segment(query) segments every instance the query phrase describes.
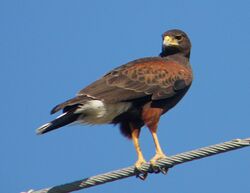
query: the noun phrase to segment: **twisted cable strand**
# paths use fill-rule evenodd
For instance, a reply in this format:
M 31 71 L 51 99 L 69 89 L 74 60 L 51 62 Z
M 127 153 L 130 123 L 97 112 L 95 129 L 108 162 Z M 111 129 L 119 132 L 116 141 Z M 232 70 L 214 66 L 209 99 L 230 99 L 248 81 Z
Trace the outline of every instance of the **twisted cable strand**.
M 249 146 L 250 144 L 250 137 L 245 139 L 235 139 L 231 141 L 226 142 L 198 149 L 182 153 L 162 159 L 157 162 L 156 166 L 161 167 L 170 168 L 176 165 L 195 160 L 203 158 L 217 154 L 226 152 Z M 49 188 L 34 191 L 31 193 L 67 193 L 94 186 L 99 185 L 105 183 L 114 181 L 129 177 L 134 176 L 138 174 L 136 171 L 134 165 L 129 167 L 114 171 L 87 178 L 73 182 Z M 151 171 L 150 163 L 145 163 L 142 167 L 142 172 L 146 173 Z

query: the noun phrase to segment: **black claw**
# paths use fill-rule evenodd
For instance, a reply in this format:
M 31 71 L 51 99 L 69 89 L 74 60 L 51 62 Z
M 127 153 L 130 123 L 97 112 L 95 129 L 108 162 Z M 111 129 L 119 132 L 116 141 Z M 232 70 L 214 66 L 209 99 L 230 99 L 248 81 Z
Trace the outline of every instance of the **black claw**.
M 162 174 L 166 175 L 168 171 L 168 168 L 166 167 L 159 167 L 152 165 L 151 164 L 150 171 L 149 173 L 153 173 L 157 174 L 161 172 Z
M 147 177 L 148 174 L 146 173 L 139 173 L 141 174 L 137 174 L 136 177 L 144 181 Z
M 136 172 L 135 170 L 136 174 L 136 178 L 138 178 L 142 180 L 145 180 L 147 178 L 148 174 L 147 172 L 144 172 L 140 170 L 137 168 L 135 168 Z
M 153 171 L 153 173 L 158 174 L 160 172 L 160 168 L 156 166 L 154 166 L 152 165 L 151 167 Z
M 165 175 L 167 174 L 168 170 L 168 168 L 164 167 L 159 167 L 160 172 Z
M 148 173 L 153 174 L 151 173 L 155 173 L 155 172 L 152 166 L 151 166 L 148 171 Z

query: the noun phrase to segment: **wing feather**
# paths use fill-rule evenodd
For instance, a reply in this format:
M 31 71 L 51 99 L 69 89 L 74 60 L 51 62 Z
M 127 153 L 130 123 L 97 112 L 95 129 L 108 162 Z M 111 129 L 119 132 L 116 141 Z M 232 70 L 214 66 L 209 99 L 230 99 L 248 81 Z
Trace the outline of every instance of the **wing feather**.
M 91 84 L 79 92 L 76 97 L 58 105 L 52 109 L 51 113 L 54 113 L 62 109 L 66 109 L 77 106 L 82 104 L 88 100 L 92 99 L 96 99 L 104 101 L 108 103 L 112 103 L 137 100 L 148 96 L 151 97 L 151 100 L 159 100 L 171 97 L 175 95 L 177 91 L 186 88 L 184 87 L 189 87 L 192 81 L 192 73 L 191 68 L 187 65 L 182 65 L 175 62 L 164 59 L 160 57 L 153 57 L 151 58 L 145 58 L 137 60 L 131 62 L 121 66 L 108 73 L 100 79 Z
M 89 95 L 102 100 L 113 103 L 117 102 L 133 100 L 147 96 L 152 96 L 152 100 L 158 100 L 170 97 L 175 95 L 177 90 L 190 86 L 192 79 L 192 72 L 189 66 L 181 65 L 175 62 L 171 61 L 165 60 L 159 57 L 152 58 L 147 58 L 134 61 L 115 69 L 107 74 L 103 77 L 79 92 L 78 95 L 79 96 Z

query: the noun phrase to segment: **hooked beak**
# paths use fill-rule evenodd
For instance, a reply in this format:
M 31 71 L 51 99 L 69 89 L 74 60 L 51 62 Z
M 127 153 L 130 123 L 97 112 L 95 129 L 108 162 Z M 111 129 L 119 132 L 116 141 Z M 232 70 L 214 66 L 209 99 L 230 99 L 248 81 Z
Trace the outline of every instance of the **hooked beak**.
M 175 46 L 179 45 L 178 41 L 174 38 L 175 37 L 169 36 L 168 35 L 164 37 L 163 41 L 163 45 L 168 46 Z

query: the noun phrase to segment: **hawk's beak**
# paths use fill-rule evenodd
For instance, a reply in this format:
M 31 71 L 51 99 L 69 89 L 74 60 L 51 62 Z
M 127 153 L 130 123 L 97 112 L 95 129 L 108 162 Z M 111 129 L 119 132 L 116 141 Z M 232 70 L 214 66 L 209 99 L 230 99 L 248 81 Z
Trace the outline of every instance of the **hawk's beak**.
M 166 46 L 175 46 L 179 45 L 178 41 L 174 38 L 171 36 L 165 36 L 163 40 L 163 44 Z

